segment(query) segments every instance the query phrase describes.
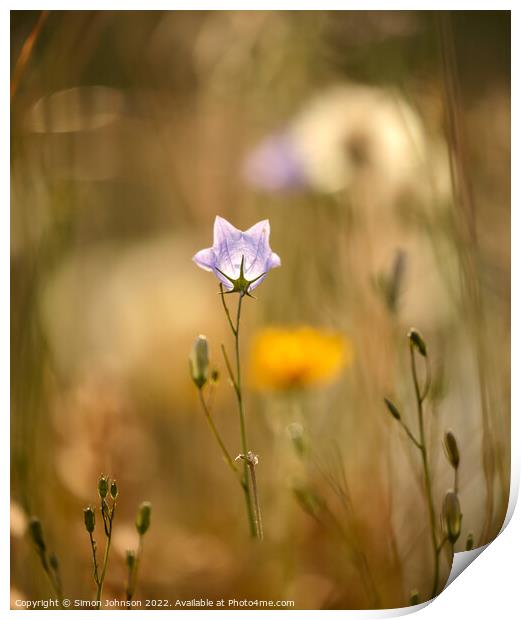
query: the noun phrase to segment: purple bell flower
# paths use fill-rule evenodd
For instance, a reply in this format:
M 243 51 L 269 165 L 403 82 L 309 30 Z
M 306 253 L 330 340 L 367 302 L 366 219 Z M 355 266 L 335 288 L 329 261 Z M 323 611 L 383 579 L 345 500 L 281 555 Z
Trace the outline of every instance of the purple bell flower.
M 217 216 L 214 225 L 214 238 L 212 247 L 197 252 L 193 258 L 194 262 L 201 268 L 214 273 L 227 292 L 238 292 L 243 295 L 248 294 L 258 286 L 265 278 L 270 270 L 281 265 L 280 257 L 272 251 L 269 245 L 270 225 L 268 220 L 262 220 L 244 232 L 237 229 L 224 218 Z

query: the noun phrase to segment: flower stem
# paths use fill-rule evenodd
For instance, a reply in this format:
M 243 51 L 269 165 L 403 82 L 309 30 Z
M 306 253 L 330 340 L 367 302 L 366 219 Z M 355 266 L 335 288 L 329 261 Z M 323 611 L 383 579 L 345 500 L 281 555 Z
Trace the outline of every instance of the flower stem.
M 234 332 L 236 364 L 236 390 L 239 412 L 241 441 L 242 451 L 244 455 L 248 455 L 248 447 L 244 405 L 242 391 L 241 375 L 240 352 L 240 321 L 243 295 L 239 295 L 235 328 Z M 250 488 L 248 463 L 244 459 L 243 470 L 243 478 L 242 482 L 247 510 L 251 536 L 261 538 L 258 528 L 256 527 L 251 495 Z
M 140 561 L 143 551 L 143 535 L 139 536 L 138 550 L 136 555 L 136 559 L 135 564 L 129 572 L 127 585 L 126 592 L 126 601 L 131 602 L 136 588 L 138 572 Z
M 96 542 L 95 542 L 91 532 L 89 532 L 89 534 L 91 546 L 93 558 L 94 576 L 95 583 L 98 584 L 99 582 L 99 577 L 97 561 L 96 550 Z
M 209 426 L 221 450 L 225 460 L 231 469 L 235 472 L 237 471 L 236 466 L 228 451 L 225 446 L 223 441 L 216 427 L 209 410 L 208 406 L 204 397 L 202 388 L 198 390 L 200 402 L 206 417 Z
M 260 508 L 257 485 L 255 467 L 255 462 L 254 457 L 252 460 L 248 459 L 250 475 L 251 475 L 252 490 L 254 499 L 256 518 L 257 535 L 259 540 L 263 541 L 263 529 L 262 518 Z
M 416 363 L 413 342 L 409 344 L 410 351 L 412 375 L 416 399 L 419 424 L 420 440 L 420 450 L 422 458 L 425 492 L 428 510 L 434 559 L 434 568 L 433 585 L 431 594 L 431 598 L 435 597 L 438 591 L 439 573 L 440 564 L 439 560 L 440 548 L 438 547 L 432 486 L 425 433 L 423 409 L 423 402 L 427 394 L 428 389 L 429 379 L 427 380 L 427 384 L 423 391 L 420 390 L 416 367 Z M 428 367 L 428 360 L 426 362 Z
M 220 290 L 222 303 L 231 329 L 234 336 L 236 366 L 235 377 L 232 371 L 230 364 L 223 346 L 223 352 L 228 370 L 236 395 L 238 406 L 240 426 L 241 445 L 242 453 L 246 456 L 248 453 L 248 447 L 246 427 L 241 378 L 240 347 L 240 323 L 243 295 L 239 293 L 239 298 L 235 326 L 232 320 L 225 299 L 222 284 Z M 241 484 L 244 494 L 250 532 L 250 535 L 255 538 L 261 538 L 254 514 L 250 485 L 250 478 L 249 467 L 245 458 L 244 460 Z
M 103 588 L 106 572 L 108 567 L 109 555 L 111 544 L 112 526 L 115 508 L 115 502 L 107 517 L 108 524 L 106 536 L 107 536 L 101 572 L 97 581 L 97 592 L 96 596 L 97 608 L 102 610 L 101 600 Z

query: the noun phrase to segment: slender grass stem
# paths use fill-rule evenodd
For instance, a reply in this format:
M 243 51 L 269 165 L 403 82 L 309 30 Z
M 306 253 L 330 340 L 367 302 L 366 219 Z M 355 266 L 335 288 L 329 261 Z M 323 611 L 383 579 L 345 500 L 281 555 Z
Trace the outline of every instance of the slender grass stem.
M 496 502 L 494 490 L 495 478 L 498 473 L 497 468 L 500 463 L 500 455 L 496 447 L 498 444 L 490 399 L 487 345 L 487 334 L 483 304 L 483 293 L 478 272 L 479 265 L 478 240 L 476 225 L 476 207 L 473 187 L 471 181 L 469 157 L 465 137 L 460 87 L 457 68 L 453 18 L 450 11 L 441 11 L 437 14 L 443 75 L 444 100 L 451 179 L 456 209 L 456 221 L 461 240 L 458 246 L 467 295 L 468 323 L 474 339 L 481 403 L 482 426 L 482 463 L 485 479 L 485 518 L 481 535 L 481 545 L 490 542 L 492 535 L 493 521 L 496 511 Z M 508 502 L 508 477 L 504 469 L 500 478 L 504 503 Z
M 205 399 L 202 388 L 198 390 L 199 395 L 199 399 L 207 421 L 210 428 L 220 448 L 224 458 L 227 463 L 234 473 L 236 473 L 237 469 L 235 464 L 228 451 L 216 427 Z
M 327 504 L 324 504 L 323 509 L 331 524 L 353 555 L 353 560 L 358 570 L 366 592 L 371 601 L 372 607 L 377 608 L 381 607 L 380 597 L 378 592 L 365 554 L 360 549 L 354 535 L 345 531 L 344 527 Z M 318 518 L 319 523 L 322 522 Z
M 410 350 L 411 366 L 413 380 L 416 400 L 419 425 L 420 439 L 420 450 L 422 458 L 422 462 L 424 478 L 424 484 L 428 510 L 432 545 L 434 560 L 434 572 L 431 599 L 436 596 L 438 589 L 440 564 L 439 557 L 439 553 L 436 530 L 436 525 L 432 486 L 424 424 L 423 404 L 427 391 L 425 388 L 421 391 L 417 375 L 416 362 L 413 343 L 411 342 L 409 346 Z

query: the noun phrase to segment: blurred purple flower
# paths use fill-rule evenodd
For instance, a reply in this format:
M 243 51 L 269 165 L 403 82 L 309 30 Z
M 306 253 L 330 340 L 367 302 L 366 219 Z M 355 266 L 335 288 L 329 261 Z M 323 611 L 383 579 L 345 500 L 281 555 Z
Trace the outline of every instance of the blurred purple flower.
M 243 294 L 247 294 L 254 289 L 263 281 L 270 269 L 280 266 L 281 262 L 280 257 L 272 251 L 269 245 L 270 224 L 268 220 L 262 220 L 244 232 L 237 229 L 224 218 L 217 216 L 214 225 L 214 238 L 212 247 L 197 252 L 193 258 L 194 262 L 202 269 L 213 272 L 228 292 L 239 292 Z
M 268 191 L 283 191 L 302 187 L 306 185 L 305 170 L 298 151 L 291 136 L 286 133 L 279 133 L 265 138 L 247 157 L 244 166 L 244 174 L 247 181 L 255 187 Z

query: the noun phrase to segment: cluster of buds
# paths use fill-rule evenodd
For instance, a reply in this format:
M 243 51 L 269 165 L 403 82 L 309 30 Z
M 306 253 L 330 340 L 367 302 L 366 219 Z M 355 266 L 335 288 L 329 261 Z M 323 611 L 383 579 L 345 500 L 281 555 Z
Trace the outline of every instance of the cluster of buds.
M 104 582 L 108 561 L 108 552 L 110 545 L 115 508 L 119 492 L 117 481 L 102 473 L 97 482 L 97 489 L 100 502 L 100 509 L 106 538 L 103 565 L 99 565 L 97 557 L 98 546 L 93 536 L 96 524 L 96 510 L 91 504 L 84 509 L 84 522 L 85 528 L 89 535 L 92 552 L 94 571 L 94 578 L 97 588 L 99 602 Z M 127 587 L 127 600 L 131 600 L 135 586 L 136 575 L 141 551 L 141 543 L 138 552 L 128 550 L 126 556 L 126 562 L 129 573 L 129 579 Z M 151 506 L 149 502 L 143 502 L 139 508 L 136 519 L 136 529 L 141 538 L 150 527 L 151 511 Z
M 114 500 L 118 497 L 118 489 L 116 480 L 112 480 L 103 473 L 98 480 L 98 493 L 101 500 L 106 499 L 110 492 L 110 497 Z
M 411 441 L 421 451 L 426 485 L 426 494 L 432 511 L 433 502 L 429 471 L 428 449 L 425 436 L 424 425 L 424 413 L 423 404 L 431 389 L 431 379 L 430 366 L 426 344 L 423 337 L 415 328 L 411 328 L 408 333 L 409 348 L 411 357 L 411 369 L 415 390 L 419 421 L 419 437 L 410 429 L 397 406 L 390 399 L 384 398 L 385 405 L 390 414 L 402 427 Z M 454 434 L 451 430 L 446 430 L 443 439 L 444 450 L 448 461 L 454 473 L 454 481 L 453 488 L 446 492 L 442 507 L 440 517 L 443 539 L 438 543 L 437 529 L 431 517 L 431 526 L 435 561 L 434 580 L 432 592 L 433 597 L 438 591 L 439 555 L 443 546 L 447 542 L 451 544 L 453 553 L 455 544 L 461 535 L 462 515 L 458 493 L 458 478 L 460 463 L 460 453 L 458 443 Z M 425 378 L 423 387 L 418 378 L 416 367 L 416 353 L 424 358 L 425 366 Z M 410 599 L 410 605 L 416 604 L 419 600 L 417 591 L 412 591 Z M 465 546 L 468 551 L 473 545 L 473 537 L 470 533 Z

